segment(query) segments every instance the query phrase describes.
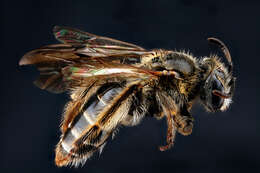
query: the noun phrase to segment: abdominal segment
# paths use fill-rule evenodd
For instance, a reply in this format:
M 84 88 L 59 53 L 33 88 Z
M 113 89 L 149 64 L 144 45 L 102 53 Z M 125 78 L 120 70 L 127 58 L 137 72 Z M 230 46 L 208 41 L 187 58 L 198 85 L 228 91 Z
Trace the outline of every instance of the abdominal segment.
M 116 84 L 106 84 L 102 86 L 86 99 L 85 105 L 83 107 L 81 112 L 77 115 L 75 117 L 69 125 L 65 132 L 62 134 L 61 139 L 57 146 L 56 151 L 56 156 L 55 161 L 57 166 L 64 166 L 68 165 L 77 166 L 80 164 L 84 164 L 87 159 L 92 156 L 93 152 L 99 151 L 101 152 L 108 138 L 124 118 L 127 117 L 132 96 L 135 90 L 135 85 L 131 85 L 126 87 Z

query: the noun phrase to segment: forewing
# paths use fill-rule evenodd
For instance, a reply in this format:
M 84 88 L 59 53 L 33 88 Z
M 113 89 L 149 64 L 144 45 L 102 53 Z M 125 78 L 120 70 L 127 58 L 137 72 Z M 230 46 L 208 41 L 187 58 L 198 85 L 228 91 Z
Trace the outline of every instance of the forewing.
M 133 44 L 105 37 L 99 36 L 67 27 L 62 27 L 56 26 L 54 29 L 54 33 L 57 39 L 66 44 L 61 44 L 49 45 L 32 51 L 24 55 L 18 64 L 23 65 L 29 65 L 31 64 L 36 65 L 40 72 L 40 76 L 38 80 L 35 81 L 35 84 L 42 89 L 45 89 L 51 92 L 58 93 L 63 92 L 74 87 L 81 86 L 81 85 L 88 86 L 90 85 L 94 78 L 100 80 L 115 78 L 139 78 L 144 80 L 156 76 L 148 70 L 136 67 L 136 64 L 140 64 L 143 56 L 155 56 L 154 51 L 148 51 L 140 47 Z
M 71 44 L 83 44 L 89 46 L 87 47 L 91 47 L 98 48 L 96 47 L 103 48 L 113 49 L 128 50 L 142 51 L 146 49 L 139 46 L 129 43 L 110 38 L 101 36 L 99 36 L 89 33 L 85 32 L 72 28 L 67 27 L 55 26 L 53 30 L 53 32 L 56 38 L 60 41 L 64 43 Z
M 88 86 L 96 79 L 100 80 L 104 80 L 114 78 L 139 78 L 144 80 L 153 76 L 148 70 L 136 67 L 134 65 L 140 63 L 141 59 L 141 55 L 135 54 L 129 54 L 127 55 L 123 54 L 99 57 L 95 56 L 88 56 L 82 53 L 82 49 L 87 47 L 80 45 L 56 44 L 58 45 L 51 45 L 43 47 L 39 49 L 34 50 L 25 54 L 18 64 L 23 65 L 35 65 L 40 72 L 40 78 L 34 82 L 39 88 L 48 90 L 48 91 L 56 93 L 60 93 L 72 88 L 79 86 Z M 92 54 L 96 54 L 93 51 Z
M 60 62 L 68 64 L 73 62 L 74 61 L 80 57 L 76 54 L 76 53 L 79 48 L 83 46 L 74 46 L 66 44 L 53 44 L 55 45 L 50 45 L 42 47 L 38 49 L 33 50 L 27 53 L 23 56 L 19 62 L 19 65 L 28 65 L 44 63 L 58 63 Z
M 88 56 L 95 57 L 103 57 L 115 55 L 141 55 L 146 54 L 150 51 L 148 51 L 141 47 L 133 44 L 106 37 L 100 36 L 85 32 L 75 29 L 67 27 L 65 27 L 55 26 L 53 30 L 54 34 L 57 39 L 63 43 L 74 45 L 82 45 L 86 46 L 82 49 L 78 50 L 78 53 L 81 53 Z

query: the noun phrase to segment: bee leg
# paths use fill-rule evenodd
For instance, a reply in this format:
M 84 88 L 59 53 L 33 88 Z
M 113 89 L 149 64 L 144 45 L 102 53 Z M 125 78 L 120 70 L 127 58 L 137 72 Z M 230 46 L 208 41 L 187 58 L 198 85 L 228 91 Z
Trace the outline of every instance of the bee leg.
M 178 129 L 177 127 L 179 133 L 181 133 L 181 134 L 186 136 L 191 134 L 192 133 L 193 125 L 194 118 L 191 116 L 183 116 L 179 115 L 181 116 L 176 116 L 176 119 L 175 120 L 178 127 Z
M 167 132 L 167 145 L 163 146 L 160 146 L 159 149 L 160 151 L 164 151 L 170 149 L 174 144 L 174 140 L 176 135 L 176 131 L 177 129 L 174 123 L 173 117 L 170 115 L 168 115 L 167 118 L 167 123 L 168 127 Z
M 173 115 L 174 122 L 178 132 L 181 134 L 186 136 L 191 134 L 192 133 L 193 125 L 194 118 L 192 116 L 189 111 L 191 107 L 191 106 L 187 104 L 183 104 L 179 109 L 179 111 L 170 113 Z

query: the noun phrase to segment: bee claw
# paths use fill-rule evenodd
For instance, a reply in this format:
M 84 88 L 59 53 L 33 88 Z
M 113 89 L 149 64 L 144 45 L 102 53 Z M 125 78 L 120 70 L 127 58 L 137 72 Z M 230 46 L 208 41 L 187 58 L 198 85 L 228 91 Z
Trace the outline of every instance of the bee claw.
M 162 151 L 162 152 L 167 150 L 173 147 L 174 143 L 169 143 L 171 144 L 168 144 L 164 146 L 159 146 L 159 150 Z

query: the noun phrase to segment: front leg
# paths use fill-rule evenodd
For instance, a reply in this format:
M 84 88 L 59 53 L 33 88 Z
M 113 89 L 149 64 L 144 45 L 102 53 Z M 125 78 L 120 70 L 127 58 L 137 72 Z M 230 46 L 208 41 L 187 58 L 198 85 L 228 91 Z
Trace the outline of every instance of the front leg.
M 188 110 L 187 111 L 187 107 L 184 103 L 183 105 L 185 106 L 181 106 L 175 103 L 175 101 L 166 93 L 161 91 L 156 93 L 156 99 L 162 110 L 162 113 L 166 116 L 167 120 L 168 129 L 167 130 L 167 144 L 166 146 L 162 146 L 159 148 L 162 152 L 172 147 L 174 142 L 174 139 L 176 135 L 176 131 L 177 131 L 183 135 L 187 135 L 191 134 L 193 126 L 193 119 Z
M 175 122 L 179 133 L 182 133 L 180 134 L 187 136 L 185 135 L 190 135 L 192 132 L 193 127 L 193 123 L 194 119 L 188 111 L 186 107 L 186 105 L 185 105 L 180 108 L 180 112 L 176 113 L 173 117 L 174 117 L 174 122 Z
M 176 136 L 176 131 L 177 131 L 183 135 L 188 135 L 192 133 L 193 123 L 193 118 L 190 116 L 183 116 L 180 114 L 173 112 L 171 112 L 169 111 L 166 117 L 167 119 L 167 128 L 168 126 L 167 133 L 167 145 L 163 146 L 160 146 L 159 149 L 160 151 L 164 151 L 169 149 L 174 145 L 174 141 Z

